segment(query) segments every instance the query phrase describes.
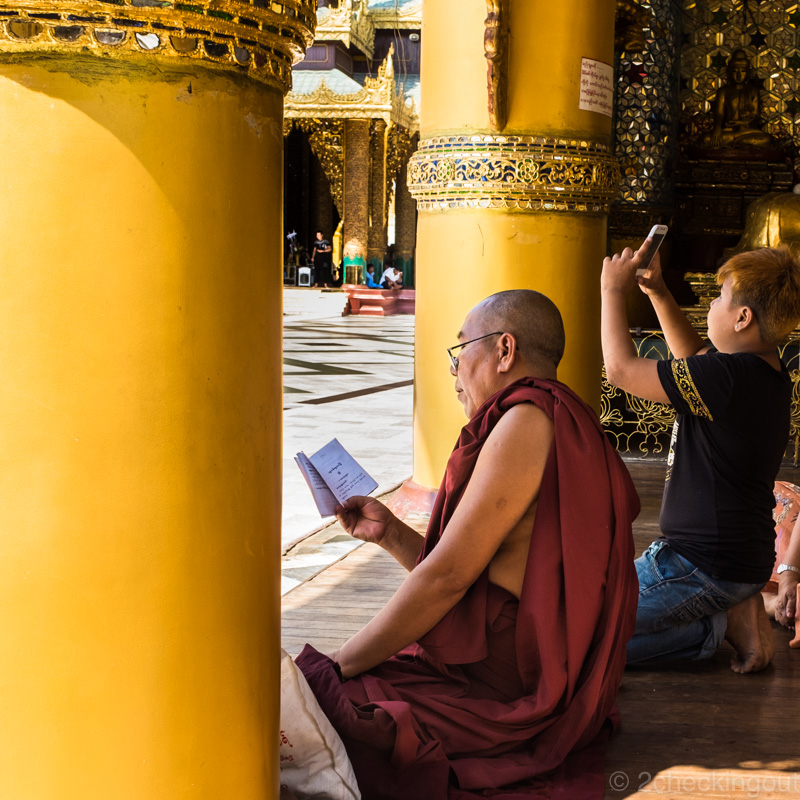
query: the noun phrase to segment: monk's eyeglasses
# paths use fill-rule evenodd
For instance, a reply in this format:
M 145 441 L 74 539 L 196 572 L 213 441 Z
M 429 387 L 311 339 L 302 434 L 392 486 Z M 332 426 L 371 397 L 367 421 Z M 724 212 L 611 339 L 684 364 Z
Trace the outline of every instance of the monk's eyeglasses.
M 446 349 L 454 371 L 458 371 L 459 357 L 453 354 L 453 352 L 462 348 L 471 343 L 496 335 L 503 335 L 504 332 L 493 332 Z

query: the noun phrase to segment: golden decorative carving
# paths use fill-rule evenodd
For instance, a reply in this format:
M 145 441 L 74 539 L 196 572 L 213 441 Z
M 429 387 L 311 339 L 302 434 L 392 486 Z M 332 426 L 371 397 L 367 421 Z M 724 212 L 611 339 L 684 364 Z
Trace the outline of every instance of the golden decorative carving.
M 338 7 L 329 7 L 320 8 L 317 13 L 317 24 L 316 39 L 321 40 L 331 40 L 340 41 L 347 47 L 354 46 L 372 59 L 374 51 L 374 28 L 370 11 L 367 0 L 340 0 Z
M 409 163 L 408 191 L 417 199 L 420 212 L 462 207 L 607 213 L 610 204 L 617 196 L 619 184 L 619 167 L 608 146 L 592 141 L 529 136 L 476 135 L 440 137 L 423 140 Z
M 363 89 L 351 94 L 337 94 L 330 89 L 323 79 L 315 91 L 308 94 L 289 92 L 284 103 L 284 114 L 293 119 L 370 119 L 381 118 L 388 124 L 395 124 L 410 130 L 418 130 L 419 122 L 413 100 L 407 103 L 403 96 L 397 93 L 392 59 L 393 44 L 375 78 L 367 77 Z
M 603 369 L 601 388 L 601 400 L 600 421 L 617 450 L 621 452 L 637 452 L 643 455 L 657 455 L 665 452 L 665 442 L 674 422 L 675 414 L 672 407 L 636 397 L 628 394 L 608 383 Z M 632 419 L 626 419 L 619 407 L 622 406 L 632 415 Z
M 790 445 L 793 461 L 796 467 L 800 453 L 800 336 L 795 332 L 790 337 L 788 341 L 778 349 L 779 356 L 787 367 L 792 383 L 792 395 L 790 417 Z
M 285 92 L 291 86 L 291 66 L 303 57 L 306 48 L 313 42 L 315 25 L 314 0 L 194 0 L 190 3 L 163 0 L 0 0 L 0 53 L 88 53 L 124 60 L 138 59 L 176 62 L 192 59 L 208 67 L 245 74 Z
M 643 455 L 664 453 L 675 416 L 674 410 L 671 406 L 639 398 L 629 394 L 609 383 L 603 366 L 601 381 L 600 422 L 616 447 L 620 452 L 637 452 Z M 632 328 L 631 332 L 638 356 L 659 360 L 671 357 L 662 331 L 643 331 Z
M 300 129 L 308 134 L 310 147 L 319 160 L 330 185 L 331 194 L 340 216 L 344 216 L 343 184 L 344 180 L 344 120 L 328 120 L 298 119 L 293 122 Z
M 707 316 L 712 300 L 720 294 L 721 288 L 717 283 L 715 273 L 688 272 L 683 275 L 698 300 L 697 304 L 690 306 L 682 306 L 681 309 L 698 332 L 705 337 L 707 330 Z
M 488 109 L 492 131 L 501 131 L 505 128 L 507 117 L 507 89 L 509 22 L 508 0 L 486 0 L 487 10 L 487 17 L 485 21 L 484 50 L 487 61 Z

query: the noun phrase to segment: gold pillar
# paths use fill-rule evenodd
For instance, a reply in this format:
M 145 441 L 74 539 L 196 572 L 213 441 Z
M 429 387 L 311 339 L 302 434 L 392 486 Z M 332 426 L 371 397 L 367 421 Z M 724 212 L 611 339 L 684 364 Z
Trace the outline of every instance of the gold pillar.
M 249 50 L 239 40 L 236 22 L 151 7 L 120 5 L 101 17 L 94 2 L 26 3 L 0 22 L 0 139 L 7 170 L 0 230 L 3 247 L 0 305 L 5 331 L 0 350 L 4 378 L 0 387 L 0 531 L 0 712 L 4 745 L 0 750 L 0 797 L 30 800 L 208 800 L 277 798 L 281 388 L 281 126 L 283 94 L 296 45 L 248 28 Z M 282 0 L 291 18 L 247 7 L 260 26 L 279 25 L 307 42 L 313 22 L 313 4 Z M 202 41 L 187 34 L 186 27 L 208 30 Z M 237 3 L 224 2 L 218 13 L 238 13 Z
M 352 119 L 345 122 L 344 200 L 343 251 L 343 260 L 346 284 L 364 284 L 364 274 L 367 261 L 367 254 L 369 231 L 370 161 L 370 120 Z
M 404 286 L 414 286 L 414 254 L 416 243 L 416 237 L 417 217 L 416 204 L 408 188 L 408 161 L 401 166 L 396 184 L 395 205 L 395 223 L 396 239 L 395 264 L 403 273 Z M 415 136 L 411 144 L 412 152 L 416 149 L 419 137 Z
M 370 203 L 369 222 L 368 263 L 374 265 L 378 278 L 383 268 L 383 262 L 387 247 L 387 154 L 386 150 L 387 128 L 385 121 L 381 119 L 374 119 L 370 124 Z
M 437 485 L 463 419 L 454 391 L 444 348 L 453 344 L 466 312 L 488 294 L 506 289 L 531 287 L 552 297 L 564 316 L 568 347 L 558 377 L 596 406 L 600 394 L 599 272 L 606 245 L 606 213 L 618 187 L 618 169 L 610 151 L 611 117 L 579 108 L 582 57 L 612 64 L 615 0 L 559 0 L 492 1 L 476 0 L 424 0 L 423 64 L 420 147 L 409 167 L 409 186 L 418 203 L 414 452 L 414 482 L 429 487 Z M 487 61 L 493 64 L 493 77 L 487 80 Z M 492 115 L 487 84 L 492 87 Z M 497 12 L 487 19 L 487 8 Z

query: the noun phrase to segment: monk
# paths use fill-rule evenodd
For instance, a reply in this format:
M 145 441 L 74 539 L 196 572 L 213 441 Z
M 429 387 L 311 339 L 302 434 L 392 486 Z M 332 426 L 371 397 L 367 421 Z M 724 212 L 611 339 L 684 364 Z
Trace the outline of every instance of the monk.
M 603 798 L 602 746 L 608 733 L 636 611 L 637 583 L 633 567 L 632 522 L 639 502 L 627 471 L 605 438 L 594 412 L 555 377 L 564 347 L 563 325 L 557 307 L 541 293 L 519 289 L 492 295 L 469 313 L 449 354 L 456 394 L 468 418 L 450 458 L 424 539 L 372 497 L 354 497 L 338 509 L 338 518 L 348 533 L 387 549 L 410 572 L 385 609 L 338 650 L 326 657 L 307 645 L 296 661 L 345 745 L 365 800 L 464 800 L 485 797 L 519 800 L 555 790 L 570 798 Z

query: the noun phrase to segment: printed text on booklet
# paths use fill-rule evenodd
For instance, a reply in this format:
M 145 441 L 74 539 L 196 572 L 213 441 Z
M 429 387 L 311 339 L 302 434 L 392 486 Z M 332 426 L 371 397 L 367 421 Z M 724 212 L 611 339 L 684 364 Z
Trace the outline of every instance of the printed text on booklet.
M 377 482 L 368 474 L 342 446 L 337 439 L 333 439 L 316 453 L 308 457 L 302 452 L 296 454 L 295 459 L 309 486 L 321 516 L 329 516 L 334 514 L 337 505 L 343 503 L 352 496 L 368 494 L 378 486 Z

